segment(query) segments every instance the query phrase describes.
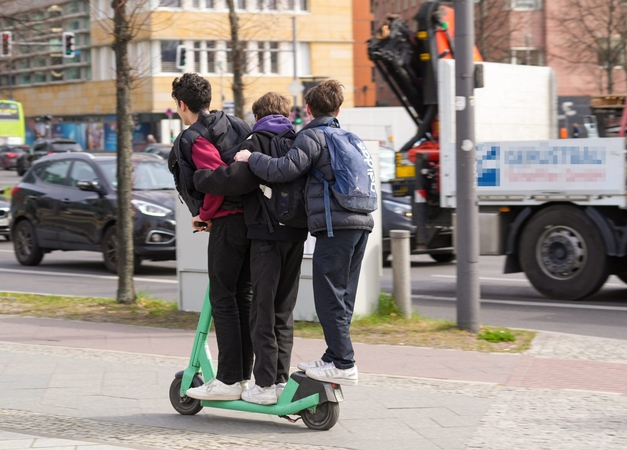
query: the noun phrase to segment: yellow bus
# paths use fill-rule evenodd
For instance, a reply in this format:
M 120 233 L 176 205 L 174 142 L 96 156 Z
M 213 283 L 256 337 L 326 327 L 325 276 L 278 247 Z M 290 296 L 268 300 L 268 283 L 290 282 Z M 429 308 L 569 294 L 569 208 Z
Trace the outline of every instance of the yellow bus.
M 23 145 L 25 142 L 25 122 L 23 110 L 21 103 L 10 100 L 0 100 L 0 145 L 4 144 L 15 145 Z

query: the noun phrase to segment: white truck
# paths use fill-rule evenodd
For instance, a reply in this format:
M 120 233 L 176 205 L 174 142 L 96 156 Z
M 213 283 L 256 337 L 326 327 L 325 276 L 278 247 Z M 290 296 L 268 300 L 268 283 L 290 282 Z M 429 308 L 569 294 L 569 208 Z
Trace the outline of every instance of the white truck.
M 504 273 L 524 272 L 537 290 L 548 298 L 573 300 L 590 296 L 599 290 L 610 274 L 616 274 L 627 283 L 627 213 L 624 138 L 557 139 L 557 92 L 554 72 L 551 68 L 477 62 L 482 67 L 483 87 L 475 89 L 474 97 L 477 150 L 477 188 L 480 217 L 480 254 L 485 255 L 507 255 Z M 411 116 L 415 118 L 418 132 L 398 156 L 395 186 L 398 195 L 412 195 L 413 220 L 417 230 L 412 242 L 413 250 L 420 253 L 454 252 L 454 240 L 464 237 L 463 223 L 455 229 L 456 188 L 455 183 L 455 111 L 463 106 L 455 96 L 455 59 L 438 57 L 444 53 L 441 48 L 431 52 L 431 84 L 420 65 L 430 58 L 424 56 L 444 25 L 439 17 L 433 20 L 433 29 L 422 28 L 418 15 L 419 29 L 413 42 L 409 33 L 404 40 L 405 49 L 392 56 L 388 51 L 399 48 L 399 44 L 385 41 L 399 36 L 399 30 L 392 30 L 390 39 L 380 35 L 370 41 L 369 53 L 390 84 L 395 84 L 395 91 Z M 419 94 L 407 87 L 413 77 Z M 420 43 L 421 31 L 425 41 Z

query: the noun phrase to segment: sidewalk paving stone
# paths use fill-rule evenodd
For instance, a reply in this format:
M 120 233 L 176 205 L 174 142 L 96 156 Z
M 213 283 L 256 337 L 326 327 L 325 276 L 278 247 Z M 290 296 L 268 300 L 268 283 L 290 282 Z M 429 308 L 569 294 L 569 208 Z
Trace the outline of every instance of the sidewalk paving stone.
M 549 450 L 627 449 L 627 342 L 553 333 L 539 333 L 531 349 L 523 355 L 495 354 L 399 346 L 355 344 L 361 384 L 344 388 L 346 401 L 341 404 L 340 422 L 330 431 L 317 432 L 272 416 L 206 408 L 195 416 L 181 416 L 172 409 L 166 394 L 175 372 L 186 367 L 194 332 L 116 325 L 2 316 L 0 320 L 0 450 L 21 441 L 53 444 L 52 439 L 68 440 L 66 444 L 41 448 L 174 450 L 181 449 L 351 449 L 362 450 L 415 449 Z M 293 362 L 319 357 L 325 343 L 320 340 L 295 339 Z M 208 344 L 216 357 L 213 335 Z

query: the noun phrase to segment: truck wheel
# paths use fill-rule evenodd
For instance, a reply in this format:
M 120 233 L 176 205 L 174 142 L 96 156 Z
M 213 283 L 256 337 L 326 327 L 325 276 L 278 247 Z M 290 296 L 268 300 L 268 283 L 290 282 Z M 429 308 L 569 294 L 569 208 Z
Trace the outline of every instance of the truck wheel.
M 552 299 L 567 300 L 578 300 L 592 295 L 598 291 L 609 277 L 609 265 L 605 247 L 601 234 L 594 223 L 582 210 L 571 206 L 559 205 L 544 209 L 532 217 L 524 229 L 519 244 L 520 263 L 531 284 L 543 295 Z

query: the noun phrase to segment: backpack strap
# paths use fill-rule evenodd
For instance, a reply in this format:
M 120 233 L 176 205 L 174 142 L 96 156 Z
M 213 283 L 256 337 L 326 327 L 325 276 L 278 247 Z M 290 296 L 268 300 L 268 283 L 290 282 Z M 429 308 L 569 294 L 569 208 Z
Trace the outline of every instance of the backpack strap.
M 327 229 L 327 233 L 328 237 L 334 237 L 331 218 L 330 204 L 329 187 L 329 181 L 325 180 L 321 172 L 317 169 L 313 167 L 310 169 L 310 173 L 316 178 L 323 183 L 324 189 L 324 194 L 325 216 Z

